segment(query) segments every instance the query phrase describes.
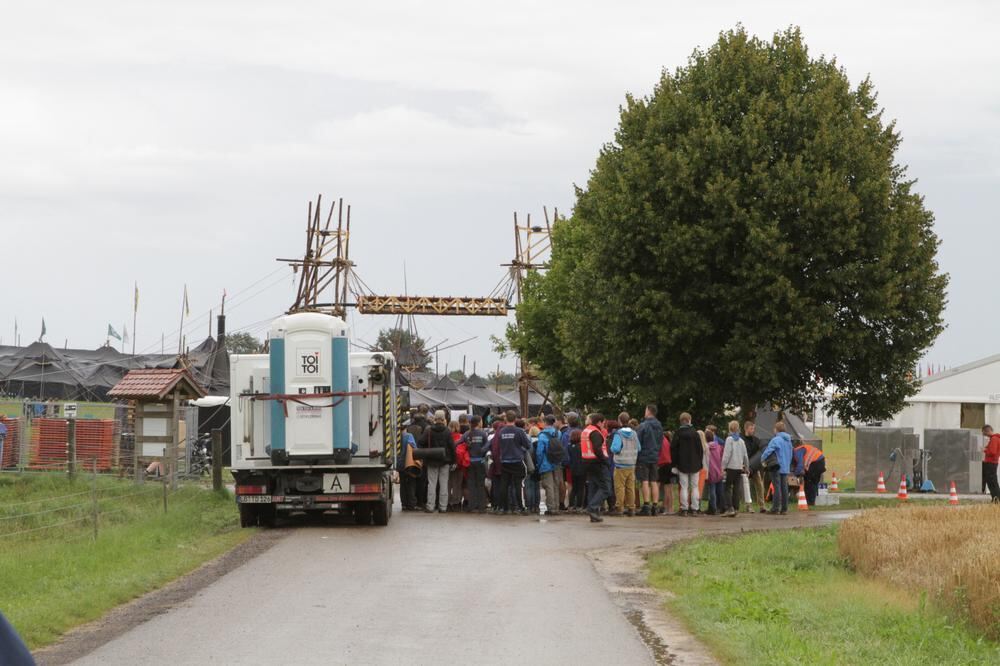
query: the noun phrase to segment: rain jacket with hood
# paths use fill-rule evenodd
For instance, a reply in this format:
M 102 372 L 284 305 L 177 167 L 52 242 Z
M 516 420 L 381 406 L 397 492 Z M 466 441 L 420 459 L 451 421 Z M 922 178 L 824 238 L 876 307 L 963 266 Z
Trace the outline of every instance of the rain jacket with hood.
M 786 432 L 780 432 L 773 437 L 765 448 L 762 453 L 762 460 L 768 459 L 772 452 L 776 453 L 780 474 L 790 474 L 793 450 L 791 436 Z
M 560 433 L 556 430 L 554 426 L 548 426 L 539 433 L 535 447 L 537 464 L 536 471 L 540 474 L 544 474 L 555 470 L 555 465 L 548 460 L 548 453 L 549 441 L 552 439 L 560 439 Z
M 627 426 L 616 430 L 612 439 L 611 450 L 614 455 L 614 464 L 616 468 L 632 468 L 634 467 L 642 449 L 639 437 L 636 431 Z

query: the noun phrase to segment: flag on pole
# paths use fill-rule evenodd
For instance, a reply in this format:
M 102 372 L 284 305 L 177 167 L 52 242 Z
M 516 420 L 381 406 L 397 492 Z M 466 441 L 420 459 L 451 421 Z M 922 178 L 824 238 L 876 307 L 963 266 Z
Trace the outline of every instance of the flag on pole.
M 183 300 L 185 315 L 190 317 L 190 312 L 188 296 L 187 288 L 185 283 L 184 290 L 184 296 Z
M 134 313 L 137 313 L 139 301 L 139 292 L 138 287 L 136 281 L 134 289 Z
M 123 344 L 127 344 L 129 341 L 129 332 L 128 334 L 127 326 L 123 324 L 123 329 L 122 340 Z
M 46 333 L 46 327 L 44 318 L 43 316 L 42 321 L 41 332 L 39 340 L 40 343 L 44 337 Z
M 121 342 L 122 339 L 121 335 L 115 331 L 109 323 L 108 326 L 107 337 L 113 337 Z

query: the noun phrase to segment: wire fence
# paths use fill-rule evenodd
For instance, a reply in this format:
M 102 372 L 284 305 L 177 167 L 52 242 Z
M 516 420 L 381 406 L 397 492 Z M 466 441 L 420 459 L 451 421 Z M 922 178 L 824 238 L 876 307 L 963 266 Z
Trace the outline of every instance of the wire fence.
M 198 499 L 203 499 L 211 486 L 199 483 L 188 483 L 173 491 L 166 479 L 137 486 L 126 480 L 111 479 L 92 474 L 78 482 L 91 486 L 86 490 L 42 496 L 19 502 L 0 504 L 0 549 L 30 539 L 57 537 L 60 541 L 86 537 L 98 540 L 101 529 L 137 521 L 148 521 L 158 516 L 182 509 Z

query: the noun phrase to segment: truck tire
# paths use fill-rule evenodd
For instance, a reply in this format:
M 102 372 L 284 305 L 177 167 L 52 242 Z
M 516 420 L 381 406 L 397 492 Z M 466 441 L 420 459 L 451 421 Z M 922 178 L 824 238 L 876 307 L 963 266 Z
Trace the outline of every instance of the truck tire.
M 257 527 L 258 523 L 258 511 L 256 506 L 244 504 L 239 504 L 239 510 L 240 524 L 241 528 Z
M 380 526 L 388 526 L 392 514 L 394 497 L 393 494 L 393 486 L 390 481 L 387 485 L 387 497 L 382 501 L 375 504 L 373 508 L 373 520 L 375 525 Z
M 368 503 L 357 503 L 354 508 L 354 520 L 357 525 L 370 525 L 372 521 L 372 506 Z

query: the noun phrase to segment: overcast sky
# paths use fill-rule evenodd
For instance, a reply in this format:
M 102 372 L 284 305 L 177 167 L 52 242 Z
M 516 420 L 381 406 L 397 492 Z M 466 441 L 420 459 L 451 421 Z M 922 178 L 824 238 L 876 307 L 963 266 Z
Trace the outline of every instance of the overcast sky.
M 345 198 L 353 207 L 352 255 L 361 277 L 377 292 L 401 293 L 405 259 L 410 294 L 487 295 L 503 275 L 500 265 L 513 257 L 512 212 L 541 216 L 543 206 L 572 209 L 574 183 L 584 184 L 602 143 L 611 139 L 625 93 L 648 95 L 664 67 L 672 69 L 739 22 L 763 38 L 791 24 L 799 25 L 813 54 L 835 55 L 854 83 L 870 73 L 888 118 L 896 118 L 904 140 L 899 154 L 937 218 L 941 267 L 951 274 L 947 327 L 927 359 L 952 366 L 1000 351 L 997 333 L 1000 226 L 1000 56 L 995 48 L 1000 11 L 990 2 L 686 3 L 475 3 L 172 2 L 19 3 L 6 6 L 0 32 L 0 247 L 5 278 L 0 305 L 0 337 L 9 345 L 18 319 L 24 344 L 36 338 L 44 316 L 51 345 L 92 348 L 104 343 L 107 324 L 131 326 L 133 281 L 140 285 L 138 350 L 176 349 L 183 283 L 188 283 L 192 310 L 187 342 L 193 347 L 208 334 L 207 314 L 229 290 L 229 327 L 264 335 L 266 321 L 289 307 L 295 293 L 289 271 L 277 271 L 276 257 L 302 254 L 307 202 L 318 194 Z M 431 342 L 475 340 L 441 354 L 441 370 L 475 362 L 481 372 L 514 365 L 490 352 L 489 334 L 503 334 L 504 320 L 420 317 L 417 327 Z M 357 335 L 370 342 L 393 318 L 352 315 Z

